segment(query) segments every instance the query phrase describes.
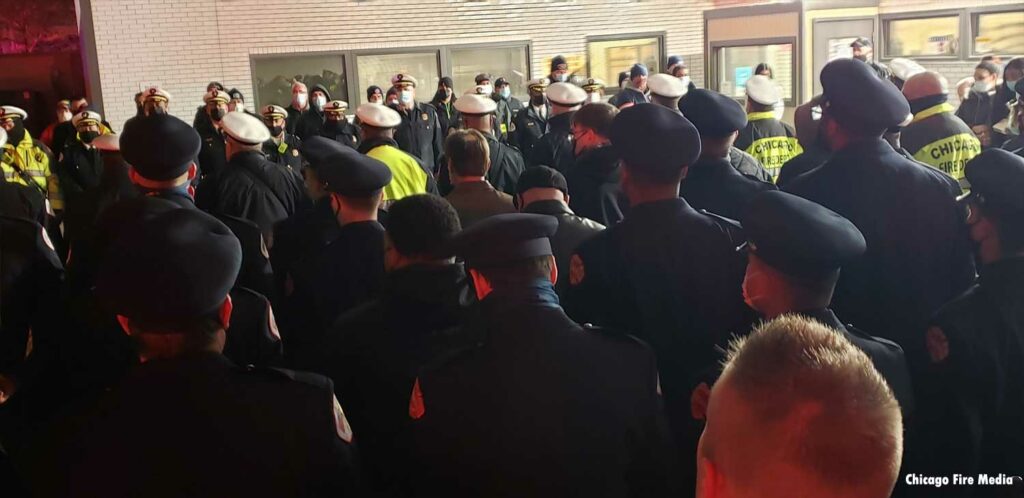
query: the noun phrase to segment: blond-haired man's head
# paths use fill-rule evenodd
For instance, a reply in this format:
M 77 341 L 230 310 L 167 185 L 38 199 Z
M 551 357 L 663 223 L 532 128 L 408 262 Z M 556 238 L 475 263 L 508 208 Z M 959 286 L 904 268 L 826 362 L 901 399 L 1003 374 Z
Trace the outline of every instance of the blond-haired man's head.
M 708 410 L 708 421 L 698 449 L 698 498 L 761 497 L 766 498 L 811 496 L 819 498 L 888 498 L 897 478 L 902 456 L 902 415 L 893 393 L 867 356 L 839 333 L 815 321 L 793 315 L 784 315 L 759 327 L 751 335 L 732 344 L 722 376 L 713 388 Z

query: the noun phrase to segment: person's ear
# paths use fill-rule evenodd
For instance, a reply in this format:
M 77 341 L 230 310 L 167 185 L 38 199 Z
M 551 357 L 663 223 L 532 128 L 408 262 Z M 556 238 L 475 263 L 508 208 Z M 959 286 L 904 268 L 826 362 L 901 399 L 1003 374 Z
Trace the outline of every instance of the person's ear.
M 116 316 L 117 320 L 125 334 L 129 336 L 133 335 L 131 329 L 129 320 L 126 316 L 118 314 Z
M 139 184 L 139 176 L 137 172 L 134 167 L 129 167 L 129 171 L 128 172 L 130 181 L 135 184 Z
M 551 269 L 550 273 L 549 278 L 552 284 L 556 283 L 558 279 L 558 271 L 556 259 L 553 255 L 550 255 L 549 258 Z
M 478 300 L 482 300 L 494 290 L 488 280 L 477 270 L 471 268 L 469 271 Z
M 524 200 L 521 194 L 516 194 L 514 198 L 513 197 L 514 203 L 514 204 L 518 209 L 519 211 L 523 211 L 524 207 Z
M 568 193 L 563 192 L 563 196 L 564 202 L 568 205 L 570 202 L 570 197 Z
M 221 324 L 225 329 L 229 328 L 230 324 L 230 320 L 233 309 L 233 303 L 229 294 L 225 299 L 221 306 L 218 312 L 218 318 Z
M 196 175 L 197 177 L 198 168 L 197 164 L 194 162 L 192 162 L 189 167 L 188 170 L 188 174 L 187 178 L 189 182 L 190 182 L 195 179 Z

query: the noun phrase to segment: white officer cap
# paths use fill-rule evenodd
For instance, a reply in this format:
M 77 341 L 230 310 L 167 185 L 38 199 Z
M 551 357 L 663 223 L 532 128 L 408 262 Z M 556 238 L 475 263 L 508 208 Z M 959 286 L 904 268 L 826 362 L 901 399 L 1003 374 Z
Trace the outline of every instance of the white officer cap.
M 587 78 L 582 81 L 580 86 L 587 92 L 591 92 L 605 88 L 606 85 L 604 81 L 598 78 Z
M 144 100 L 148 100 L 165 101 L 169 102 L 171 99 L 171 95 L 166 91 L 159 87 L 155 86 L 147 89 L 144 93 Z
M 903 58 L 895 58 L 890 61 L 889 66 L 894 76 L 901 80 L 905 81 L 915 75 L 926 71 L 926 69 L 914 60 Z
M 398 73 L 391 78 L 392 86 L 395 86 L 408 83 L 415 87 L 417 86 L 417 80 L 413 77 L 409 75 L 401 73 Z
M 28 116 L 27 112 L 20 108 L 13 106 L 6 105 L 4 106 L 0 106 L 0 119 L 5 118 L 17 117 L 22 120 L 26 120 Z
M 495 101 L 487 96 L 476 94 L 467 94 L 456 100 L 454 105 L 457 110 L 463 114 L 468 115 L 482 115 L 496 112 L 497 105 Z
M 401 117 L 398 112 L 384 105 L 377 103 L 363 103 L 356 110 L 356 115 L 361 123 L 378 128 L 393 128 L 401 124 Z
M 545 77 L 537 78 L 529 81 L 527 85 L 528 89 L 533 90 L 544 92 L 547 87 L 550 83 L 549 79 Z
M 100 124 L 102 118 L 99 113 L 92 111 L 86 110 L 75 115 L 72 119 L 72 125 L 77 128 L 80 125 Z
M 90 145 L 94 146 L 97 150 L 112 152 L 119 152 L 120 150 L 119 135 L 114 133 L 107 133 L 95 138 Z
M 282 107 L 275 105 L 265 105 L 261 110 L 261 115 L 266 118 L 272 117 L 276 117 L 287 118 L 287 111 Z
M 343 113 L 349 108 L 349 104 L 347 102 L 340 100 L 333 100 L 324 105 L 324 113 Z
M 581 88 L 575 85 L 567 83 L 558 82 L 552 84 L 547 88 L 546 93 L 549 101 L 562 106 L 569 107 L 580 105 L 586 100 L 587 96 L 585 91 Z
M 489 96 L 490 94 L 486 85 L 477 85 L 465 91 L 463 95 L 482 95 Z
M 261 144 L 271 138 L 270 133 L 265 124 L 259 119 L 249 114 L 242 111 L 233 111 L 226 114 L 221 122 L 222 127 L 226 134 L 239 142 L 250 145 L 256 145 Z
M 204 95 L 204 103 L 210 103 L 211 101 L 215 102 L 228 103 L 231 101 L 230 95 L 225 91 L 214 89 Z
M 764 105 L 775 105 L 781 98 L 781 90 L 772 79 L 762 75 L 754 75 L 746 83 L 746 90 L 747 96 L 755 102 Z
M 651 93 L 666 98 L 679 98 L 686 94 L 687 88 L 679 78 L 666 74 L 660 73 L 649 76 L 647 83 Z
M 6 144 L 8 139 L 8 135 L 4 129 L 0 128 L 0 148 L 4 147 Z

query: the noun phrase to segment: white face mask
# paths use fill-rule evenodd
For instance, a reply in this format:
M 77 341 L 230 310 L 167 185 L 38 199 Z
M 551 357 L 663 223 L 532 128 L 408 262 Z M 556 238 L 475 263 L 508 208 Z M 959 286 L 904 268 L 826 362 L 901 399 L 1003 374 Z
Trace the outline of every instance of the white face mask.
M 568 76 L 565 72 L 556 76 L 556 80 L 559 82 L 565 82 L 568 80 Z
M 301 108 L 305 107 L 308 101 L 308 95 L 305 93 L 298 93 L 293 95 L 293 102 L 297 107 Z
M 401 103 L 406 104 L 413 102 L 413 92 L 410 90 L 401 90 L 399 98 Z
M 601 102 L 601 97 L 599 93 L 593 92 L 594 93 L 589 93 L 588 92 L 586 101 L 590 103 L 594 103 Z
M 975 82 L 972 86 L 972 91 L 978 93 L 987 93 L 991 91 L 994 85 L 991 82 L 983 80 L 975 81 Z
M 313 104 L 318 110 L 323 108 L 323 107 L 326 103 L 326 97 L 322 96 L 316 96 L 313 100 Z
M 493 92 L 493 86 L 489 84 L 485 85 L 481 85 L 481 90 L 483 95 L 491 95 Z
M 684 87 L 689 87 L 691 80 L 688 76 L 683 76 L 679 78 L 682 83 Z
M 236 103 L 233 103 L 230 110 L 233 112 L 244 112 L 245 108 L 245 107 L 244 103 L 240 102 Z
M 58 121 L 61 122 L 66 122 L 71 120 L 72 118 L 72 113 L 68 111 L 65 111 L 58 114 Z

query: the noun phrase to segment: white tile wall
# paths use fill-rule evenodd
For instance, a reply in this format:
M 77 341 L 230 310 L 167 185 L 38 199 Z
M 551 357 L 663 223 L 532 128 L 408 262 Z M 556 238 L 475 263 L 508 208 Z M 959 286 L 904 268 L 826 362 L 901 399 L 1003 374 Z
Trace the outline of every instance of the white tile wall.
M 208 81 L 215 80 L 253 95 L 249 55 L 262 53 L 384 48 L 521 40 L 532 41 L 534 76 L 548 73 L 543 61 L 556 54 L 584 54 L 586 36 L 665 31 L 667 53 L 686 56 L 693 80 L 703 83 L 703 11 L 710 1 L 650 0 L 329 0 L 92 0 L 101 86 L 106 117 L 117 128 L 136 111 L 131 97 L 145 84 L 160 84 L 174 96 L 170 112 L 190 122 Z

